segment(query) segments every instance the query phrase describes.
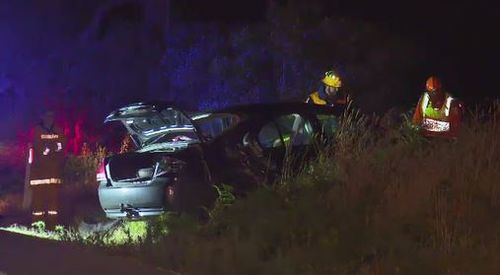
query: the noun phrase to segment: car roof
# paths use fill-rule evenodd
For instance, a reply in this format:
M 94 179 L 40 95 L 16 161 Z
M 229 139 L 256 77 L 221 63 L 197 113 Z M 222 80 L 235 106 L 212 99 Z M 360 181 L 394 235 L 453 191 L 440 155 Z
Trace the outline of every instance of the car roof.
M 285 113 L 300 112 L 305 112 L 322 114 L 326 114 L 341 115 L 343 109 L 340 107 L 334 107 L 318 105 L 308 103 L 298 102 L 280 102 L 276 103 L 249 104 L 241 105 L 236 105 L 224 108 L 213 110 L 209 112 L 216 113 L 237 113 L 251 115 L 263 115 L 268 116 L 268 115 Z
M 323 114 L 342 115 L 343 107 L 333 107 L 300 102 L 286 102 L 264 103 L 245 104 L 228 106 L 229 107 L 218 108 L 206 111 L 194 111 L 176 103 L 164 101 L 148 101 L 146 102 L 138 102 L 127 105 L 117 110 L 109 116 L 116 115 L 124 111 L 132 109 L 139 109 L 143 107 L 147 108 L 153 106 L 154 109 L 159 110 L 169 107 L 173 107 L 184 112 L 190 116 L 211 113 L 229 113 L 242 114 L 254 116 L 267 116 L 275 114 L 298 112 L 305 112 Z

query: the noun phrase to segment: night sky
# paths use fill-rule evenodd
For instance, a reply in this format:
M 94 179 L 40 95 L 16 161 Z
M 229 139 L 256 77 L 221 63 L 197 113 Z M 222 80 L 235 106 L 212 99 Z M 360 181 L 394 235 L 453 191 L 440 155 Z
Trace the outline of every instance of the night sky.
M 440 1 L 423 0 L 419 1 L 344 1 L 350 4 L 343 4 L 339 1 L 332 6 L 340 7 L 340 12 L 375 22 L 388 30 L 409 38 L 413 39 L 429 52 L 428 69 L 429 74 L 434 73 L 441 76 L 451 89 L 463 97 L 469 99 L 476 95 L 485 96 L 497 96 L 494 81 L 496 77 L 495 71 L 498 63 L 495 59 L 497 48 L 494 42 L 498 33 L 498 20 L 492 1 L 454 1 L 448 0 Z

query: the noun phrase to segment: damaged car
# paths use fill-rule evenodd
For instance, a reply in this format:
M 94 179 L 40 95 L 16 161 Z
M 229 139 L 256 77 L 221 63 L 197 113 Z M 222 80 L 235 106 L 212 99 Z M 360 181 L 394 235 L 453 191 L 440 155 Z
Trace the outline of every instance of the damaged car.
M 106 157 L 101 164 L 97 173 L 99 202 L 107 217 L 112 218 L 130 217 L 134 218 L 157 215 L 166 211 L 187 212 L 196 212 L 211 206 L 216 197 L 214 185 L 223 184 L 231 185 L 236 193 L 243 193 L 259 185 L 271 183 L 280 178 L 285 170 L 296 171 L 298 165 L 316 155 L 318 142 L 333 138 L 341 111 L 334 108 L 301 103 L 259 104 L 233 107 L 207 112 L 188 112 L 171 104 L 159 102 L 149 103 L 142 102 L 128 105 L 113 112 L 105 118 L 105 123 L 120 122 L 126 129 L 135 146 L 133 151 Z

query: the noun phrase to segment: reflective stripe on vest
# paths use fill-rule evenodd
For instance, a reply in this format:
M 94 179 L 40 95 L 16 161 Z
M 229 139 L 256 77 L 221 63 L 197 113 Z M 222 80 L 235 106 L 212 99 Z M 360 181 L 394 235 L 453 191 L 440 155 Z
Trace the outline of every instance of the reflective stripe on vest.
M 448 95 L 447 94 L 446 103 L 438 110 L 447 117 L 449 114 L 451 106 L 451 103 L 453 99 L 454 98 Z M 425 93 L 424 93 L 421 106 L 422 110 L 422 112 L 426 117 L 426 113 L 428 106 L 429 108 L 430 101 L 430 97 L 427 92 Z M 431 106 L 430 106 L 431 108 L 433 107 Z M 444 111 L 443 109 L 444 107 Z
M 434 132 L 445 132 L 450 130 L 450 123 L 448 119 L 453 98 L 447 94 L 446 102 L 441 107 L 437 109 L 432 107 L 430 100 L 430 97 L 426 92 L 423 97 L 421 106 L 423 115 L 423 119 L 422 124 L 423 129 Z
M 28 161 L 29 164 L 33 163 L 33 154 L 34 156 L 33 148 L 29 148 L 29 152 Z
M 43 139 L 47 139 L 49 140 L 54 139 L 58 139 L 59 137 L 59 135 L 55 134 L 41 134 L 40 138 Z
M 446 132 L 450 130 L 450 123 L 446 121 L 442 121 L 436 120 L 429 118 L 424 118 L 422 123 L 422 127 L 425 129 L 429 131 L 436 132 Z
M 30 185 L 35 185 L 52 184 L 60 184 L 62 183 L 62 179 L 60 178 L 49 178 L 45 179 L 42 179 L 30 180 Z

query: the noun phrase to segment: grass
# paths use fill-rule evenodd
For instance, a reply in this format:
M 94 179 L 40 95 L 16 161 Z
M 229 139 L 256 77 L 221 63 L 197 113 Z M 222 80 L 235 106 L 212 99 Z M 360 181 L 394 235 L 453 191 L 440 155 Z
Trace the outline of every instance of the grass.
M 51 231 L 50 230 L 46 230 L 44 222 L 35 222 L 29 227 L 15 224 L 8 227 L 0 227 L 0 230 L 6 231 L 33 237 L 44 239 L 57 240 L 61 240 L 62 234 L 63 236 L 64 227 L 60 226 L 56 226 L 55 230 Z
M 171 232 L 154 243 L 143 242 L 139 253 L 156 264 L 188 274 L 498 274 L 500 270 L 500 221 L 497 216 L 500 211 L 500 126 L 496 120 L 498 112 L 490 114 L 491 120 L 481 121 L 474 118 L 467 121 L 458 140 L 428 140 L 421 137 L 404 121 L 402 126 L 380 133 L 374 125 L 377 121 L 352 112 L 346 114 L 345 122 L 338 134 L 338 142 L 330 148 L 324 150 L 321 156 L 296 177 L 289 177 L 278 185 L 260 188 L 243 199 L 225 205 L 212 215 L 209 223 L 201 225 L 184 217 L 165 221 Z
M 43 221 L 34 222 L 31 226 L 25 226 L 16 224 L 6 227 L 0 227 L 0 230 L 16 233 L 33 237 L 52 240 L 61 241 L 76 242 L 88 245 L 111 247 L 136 245 L 145 240 L 148 235 L 148 222 L 143 220 L 132 220 L 120 222 L 106 230 L 100 231 L 85 231 L 58 225 L 52 230 L 48 229 Z
M 487 116 L 472 116 L 467 120 L 459 138 L 455 140 L 428 140 L 419 136 L 404 118 L 402 125 L 379 132 L 377 118 L 368 118 L 352 111 L 345 114 L 344 122 L 337 133 L 337 142 L 324 149 L 317 160 L 305 166 L 302 172 L 295 176 L 288 175 L 276 185 L 260 187 L 242 199 L 235 199 L 229 186 L 218 187 L 219 199 L 210 213 L 208 222 L 202 224 L 189 216 L 168 214 L 154 218 L 143 224 L 133 224 L 105 232 L 85 236 L 72 230 L 59 230 L 60 239 L 95 245 L 116 247 L 120 250 L 137 255 L 159 266 L 185 274 L 500 274 L 500 240 L 500 186 L 500 139 L 499 110 L 497 105 Z

